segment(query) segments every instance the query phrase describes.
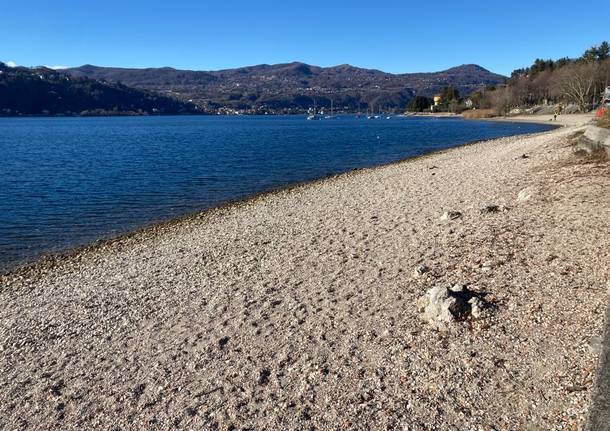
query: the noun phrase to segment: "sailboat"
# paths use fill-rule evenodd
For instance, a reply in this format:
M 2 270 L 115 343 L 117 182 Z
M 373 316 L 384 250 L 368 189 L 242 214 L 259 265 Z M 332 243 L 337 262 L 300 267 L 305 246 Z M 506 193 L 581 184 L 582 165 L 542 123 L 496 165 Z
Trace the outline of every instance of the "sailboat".
M 324 118 L 327 119 L 333 119 L 337 117 L 333 115 L 333 101 L 331 98 L 331 111 L 330 115 L 325 116 Z
M 317 108 L 316 101 L 314 98 L 314 108 L 312 113 L 311 113 L 307 116 L 307 120 L 318 120 L 322 118 L 317 114 Z

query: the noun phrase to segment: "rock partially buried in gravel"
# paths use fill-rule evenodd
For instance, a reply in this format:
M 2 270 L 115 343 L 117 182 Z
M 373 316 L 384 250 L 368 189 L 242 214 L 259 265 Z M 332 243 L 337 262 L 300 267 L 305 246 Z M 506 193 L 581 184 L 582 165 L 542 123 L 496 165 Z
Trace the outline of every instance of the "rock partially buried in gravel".
M 263 369 L 259 371 L 259 375 L 257 381 L 258 385 L 265 385 L 269 383 L 269 379 L 271 374 L 270 370 L 266 369 Z
M 462 217 L 462 213 L 458 211 L 445 211 L 439 220 L 444 221 L 453 220 L 458 219 Z
M 529 188 L 525 188 L 518 193 L 517 200 L 519 202 L 525 202 L 531 199 L 533 195 L 533 190 Z
M 601 354 L 602 348 L 602 338 L 598 336 L 594 336 L 589 340 L 588 345 L 588 346 L 592 354 L 598 355 Z
M 487 204 L 480 209 L 481 214 L 488 214 L 502 212 L 506 211 L 510 209 L 503 205 L 489 204 Z
M 430 271 L 430 268 L 425 265 L 420 265 L 416 267 L 413 272 L 413 276 L 416 278 L 418 278 L 422 276 Z
M 226 346 L 230 339 L 229 337 L 225 336 L 218 340 L 218 344 L 220 349 L 222 349 Z
M 465 319 L 470 316 L 474 318 L 480 317 L 482 313 L 482 301 L 478 298 L 464 286 L 457 285 L 449 289 L 443 286 L 437 286 L 431 289 L 417 301 L 418 310 L 422 313 L 421 319 L 429 324 L 435 329 L 442 331 L 448 330 L 451 323 Z
M 488 204 L 481 208 L 480 212 L 483 213 L 496 213 L 500 211 L 500 207 L 498 205 L 492 204 Z

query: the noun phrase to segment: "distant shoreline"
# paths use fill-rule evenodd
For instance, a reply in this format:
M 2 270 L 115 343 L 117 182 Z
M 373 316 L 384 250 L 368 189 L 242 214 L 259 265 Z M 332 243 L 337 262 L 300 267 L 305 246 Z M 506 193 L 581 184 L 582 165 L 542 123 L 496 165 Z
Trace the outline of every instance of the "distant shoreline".
M 558 117 L 558 124 L 552 123 L 553 115 L 540 115 L 536 114 L 511 116 L 499 116 L 487 118 L 465 118 L 460 114 L 445 112 L 408 112 L 406 113 L 382 113 L 381 116 L 388 116 L 411 118 L 463 118 L 470 121 L 487 121 L 510 122 L 515 123 L 522 122 L 561 126 L 566 124 L 573 125 L 575 120 L 568 120 L 568 123 L 563 122 L 564 119 L 589 117 L 593 118 L 593 114 L 589 113 L 581 114 L 565 114 Z M 308 112 L 298 113 L 284 113 L 252 114 L 248 113 L 240 114 L 219 114 L 200 112 L 202 113 L 174 113 L 170 114 L 148 113 L 111 113 L 98 115 L 64 114 L 32 114 L 4 115 L 0 114 L 0 119 L 5 118 L 95 118 L 136 117 L 170 117 L 174 116 L 181 117 L 237 117 L 267 117 L 288 116 L 293 117 L 306 116 Z M 358 113 L 340 113 L 336 116 L 353 116 L 366 117 L 366 114 Z
M 404 114 L 405 117 L 409 117 L 440 118 L 463 118 L 461 114 L 459 114 L 448 112 L 408 112 Z

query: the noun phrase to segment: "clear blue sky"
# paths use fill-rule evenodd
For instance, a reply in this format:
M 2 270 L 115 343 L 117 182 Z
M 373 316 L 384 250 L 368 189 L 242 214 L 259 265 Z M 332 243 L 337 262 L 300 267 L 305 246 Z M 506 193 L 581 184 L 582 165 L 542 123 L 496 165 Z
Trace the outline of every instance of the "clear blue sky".
M 34 0 L 28 1 L 0 0 L 0 61 L 13 61 L 21 65 L 77 66 L 87 63 L 106 66 L 137 67 L 169 66 L 189 69 L 210 70 L 256 64 L 298 61 L 324 66 L 347 63 L 392 72 L 436 71 L 464 63 L 476 63 L 496 72 L 508 74 L 515 68 L 529 65 L 536 57 L 551 58 L 579 55 L 588 47 L 610 37 L 606 22 L 610 21 L 610 2 L 606 0 L 588 0 L 581 2 L 562 0 L 504 0 L 442 0 L 417 2 L 386 0 L 319 1 L 315 0 L 284 1 L 136 0 Z

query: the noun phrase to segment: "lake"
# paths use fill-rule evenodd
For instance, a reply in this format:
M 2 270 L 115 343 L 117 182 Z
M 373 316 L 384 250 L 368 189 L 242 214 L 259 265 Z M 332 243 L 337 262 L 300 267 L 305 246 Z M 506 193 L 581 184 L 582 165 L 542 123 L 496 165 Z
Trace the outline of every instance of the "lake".
M 165 220 L 293 183 L 310 180 L 359 168 L 383 164 L 432 151 L 460 145 L 471 141 L 548 130 L 552 126 L 454 119 L 399 117 L 368 120 L 362 117 L 348 116 L 318 121 L 307 121 L 301 116 L 221 117 L 205 116 L 176 117 L 30 118 L 0 118 L 0 272 L 50 252 L 56 252 L 102 238 L 110 237 L 152 223 Z

